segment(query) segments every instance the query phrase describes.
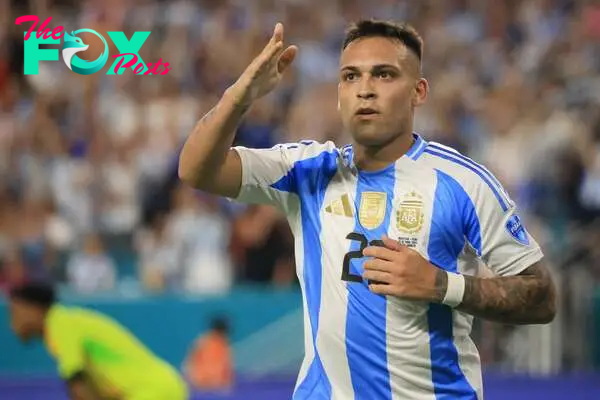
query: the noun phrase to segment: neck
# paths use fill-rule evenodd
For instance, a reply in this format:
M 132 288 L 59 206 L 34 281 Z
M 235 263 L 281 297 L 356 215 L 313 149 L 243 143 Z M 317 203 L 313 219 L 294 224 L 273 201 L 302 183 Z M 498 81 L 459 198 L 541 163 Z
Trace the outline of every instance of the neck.
M 414 140 L 412 132 L 399 135 L 390 142 L 379 146 L 367 146 L 361 145 L 355 142 L 353 146 L 354 152 L 354 162 L 359 170 L 370 171 L 375 171 L 383 169 L 400 158 L 409 151 L 413 144 Z

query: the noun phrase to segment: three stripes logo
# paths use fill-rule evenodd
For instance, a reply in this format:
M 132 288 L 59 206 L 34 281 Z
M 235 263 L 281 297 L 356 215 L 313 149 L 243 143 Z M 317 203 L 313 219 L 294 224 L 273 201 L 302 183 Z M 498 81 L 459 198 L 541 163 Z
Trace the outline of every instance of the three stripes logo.
M 331 214 L 349 217 L 353 217 L 353 213 L 348 194 L 344 194 L 338 199 L 334 200 L 328 204 L 325 208 L 325 212 Z

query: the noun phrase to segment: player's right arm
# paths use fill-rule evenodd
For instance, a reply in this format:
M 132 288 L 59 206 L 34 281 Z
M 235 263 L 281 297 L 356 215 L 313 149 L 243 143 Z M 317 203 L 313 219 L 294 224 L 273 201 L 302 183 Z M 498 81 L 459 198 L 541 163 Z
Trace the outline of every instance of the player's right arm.
M 233 86 L 227 89 L 217 105 L 199 121 L 185 142 L 179 158 L 178 174 L 182 181 L 195 188 L 217 195 L 233 198 L 238 196 L 242 183 L 242 161 L 238 152 L 231 148 L 237 128 L 253 102 L 272 91 L 281 80 L 283 71 L 292 63 L 297 51 L 296 46 L 290 46 L 283 50 L 283 25 L 277 24 L 269 42 L 262 51 L 245 70 Z

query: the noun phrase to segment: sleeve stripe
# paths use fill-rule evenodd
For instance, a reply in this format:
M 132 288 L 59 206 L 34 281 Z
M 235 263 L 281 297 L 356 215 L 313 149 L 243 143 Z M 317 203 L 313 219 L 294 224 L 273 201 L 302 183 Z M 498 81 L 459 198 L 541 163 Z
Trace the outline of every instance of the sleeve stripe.
M 510 200 L 508 195 L 504 189 L 502 184 L 498 180 L 486 167 L 476 162 L 470 158 L 466 156 L 455 150 L 448 148 L 436 143 L 429 143 L 429 147 L 436 151 L 438 151 L 445 154 L 450 155 L 462 160 L 487 176 L 488 179 L 496 185 L 496 187 L 504 196 L 505 201 L 509 204 L 511 204 Z
M 429 147 L 423 151 L 429 154 L 439 157 L 452 162 L 456 164 L 460 165 L 470 170 L 476 174 L 490 187 L 501 206 L 503 211 L 506 212 L 509 208 L 509 203 L 498 190 L 494 184 L 490 180 L 488 176 L 484 172 L 472 165 L 455 156 L 457 155 L 446 152 L 444 153 L 435 151 Z M 436 147 L 435 150 L 439 150 Z

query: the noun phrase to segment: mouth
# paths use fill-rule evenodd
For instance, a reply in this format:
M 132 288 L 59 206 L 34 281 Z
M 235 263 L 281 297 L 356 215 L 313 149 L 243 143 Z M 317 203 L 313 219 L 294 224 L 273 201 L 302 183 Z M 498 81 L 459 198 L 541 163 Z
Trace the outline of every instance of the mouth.
M 379 112 L 373 108 L 365 107 L 361 108 L 360 108 L 356 111 L 355 116 L 361 118 L 366 118 L 373 117 L 379 114 Z

